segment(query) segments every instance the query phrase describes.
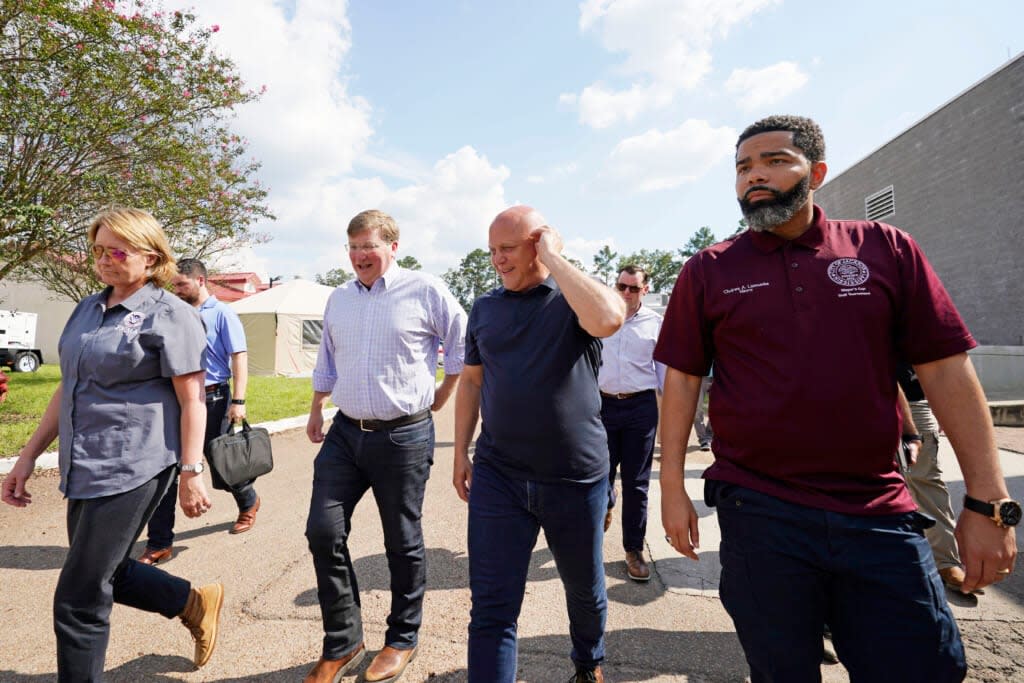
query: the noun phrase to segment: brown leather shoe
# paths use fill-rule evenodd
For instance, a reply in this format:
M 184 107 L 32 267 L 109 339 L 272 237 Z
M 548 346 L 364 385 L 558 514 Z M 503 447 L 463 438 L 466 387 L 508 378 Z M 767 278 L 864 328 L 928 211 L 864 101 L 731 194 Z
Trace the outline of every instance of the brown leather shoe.
M 378 682 L 390 682 L 398 680 L 408 664 L 415 657 L 416 648 L 402 650 L 386 645 L 374 658 L 364 674 L 365 681 L 373 683 Z
M 946 586 L 958 592 L 962 592 L 963 581 L 966 577 L 962 568 L 958 566 L 952 566 L 939 570 L 940 576 Z M 976 589 L 971 593 L 980 595 L 985 593 L 983 589 Z
M 590 669 L 581 668 L 578 665 L 576 674 L 572 677 L 568 683 L 604 683 L 605 679 L 600 666 Z
M 337 683 L 341 677 L 355 668 L 362 660 L 366 653 L 365 645 L 361 642 L 353 651 L 341 659 L 333 660 L 321 657 L 317 663 L 304 678 L 304 683 Z
M 604 531 L 607 532 L 612 524 L 613 512 L 613 508 L 608 508 L 607 512 L 604 519 Z
M 229 532 L 231 534 L 240 534 L 248 531 L 254 526 L 257 513 L 260 507 L 261 501 L 258 496 L 255 504 L 248 509 L 239 513 L 237 520 Z
M 645 582 L 650 580 L 650 570 L 647 563 L 644 559 L 642 551 L 627 551 L 625 561 L 629 578 L 638 582 Z
M 144 564 L 153 565 L 163 562 L 169 561 L 173 556 L 173 547 L 169 547 L 156 550 L 146 547 L 145 551 L 140 555 L 137 561 Z

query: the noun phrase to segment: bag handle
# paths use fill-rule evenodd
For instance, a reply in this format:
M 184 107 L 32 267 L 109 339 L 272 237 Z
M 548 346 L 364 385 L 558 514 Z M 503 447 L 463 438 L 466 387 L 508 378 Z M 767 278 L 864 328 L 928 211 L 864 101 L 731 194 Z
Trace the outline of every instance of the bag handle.
M 242 432 L 251 432 L 251 427 L 246 418 L 242 418 Z M 238 423 L 234 422 L 229 424 L 228 434 L 236 434 L 237 432 L 236 428 Z

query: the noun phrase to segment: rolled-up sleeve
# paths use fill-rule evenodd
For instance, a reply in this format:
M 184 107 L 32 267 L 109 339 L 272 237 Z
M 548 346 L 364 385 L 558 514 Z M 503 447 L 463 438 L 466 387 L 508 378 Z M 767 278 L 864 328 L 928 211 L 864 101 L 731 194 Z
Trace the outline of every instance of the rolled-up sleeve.
M 465 362 L 465 342 L 468 317 L 465 311 L 447 288 L 442 283 L 439 287 L 439 300 L 438 305 L 440 313 L 437 317 L 440 324 L 437 334 L 443 341 L 445 354 L 444 365 L 445 374 L 456 375 L 461 373 Z

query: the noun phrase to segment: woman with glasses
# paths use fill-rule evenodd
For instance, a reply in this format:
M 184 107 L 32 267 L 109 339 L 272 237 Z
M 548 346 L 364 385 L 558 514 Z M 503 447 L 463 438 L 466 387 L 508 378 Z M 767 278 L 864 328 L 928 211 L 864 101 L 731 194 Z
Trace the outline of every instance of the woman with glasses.
M 68 498 L 67 521 L 69 548 L 55 591 L 54 612 L 59 681 L 101 681 L 113 602 L 181 619 L 196 640 L 195 665 L 205 664 L 214 648 L 223 593 L 221 583 L 194 589 L 188 581 L 130 559 L 130 550 L 181 465 L 179 501 L 187 517 L 200 517 L 211 505 L 200 474 L 205 417 L 203 356 L 207 339 L 197 311 L 164 288 L 177 270 L 163 229 L 151 215 L 138 209 L 116 208 L 96 216 L 87 233 L 96 273 L 106 289 L 79 302 L 60 337 L 59 350 L 62 378 L 38 426 L 2 485 L 2 501 L 21 509 L 32 502 L 26 486 L 36 460 L 59 434 L 60 491 Z

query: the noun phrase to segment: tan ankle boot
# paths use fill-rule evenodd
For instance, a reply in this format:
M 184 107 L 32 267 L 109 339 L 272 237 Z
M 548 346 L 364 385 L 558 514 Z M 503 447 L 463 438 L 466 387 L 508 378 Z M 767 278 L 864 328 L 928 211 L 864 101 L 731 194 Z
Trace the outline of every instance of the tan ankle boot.
M 223 601 L 224 591 L 223 584 L 215 583 L 198 588 L 191 588 L 185 608 L 179 616 L 184 624 L 190 631 L 195 641 L 194 663 L 197 668 L 206 664 L 210 658 L 216 645 L 220 613 Z

